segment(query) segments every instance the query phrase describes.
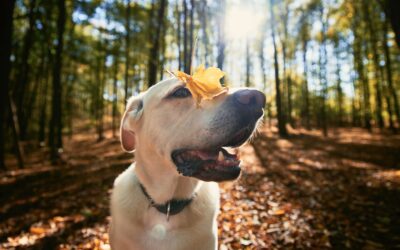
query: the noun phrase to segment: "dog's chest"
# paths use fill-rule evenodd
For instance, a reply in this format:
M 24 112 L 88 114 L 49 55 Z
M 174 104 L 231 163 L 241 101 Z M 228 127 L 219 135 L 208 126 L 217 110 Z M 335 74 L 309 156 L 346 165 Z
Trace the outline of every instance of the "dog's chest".
M 216 249 L 217 230 L 216 229 L 215 217 L 218 210 L 218 205 L 219 193 L 217 184 L 203 184 L 196 197 L 193 202 L 179 213 L 171 216 L 168 221 L 166 214 L 159 212 L 155 207 L 149 207 L 149 202 L 142 192 L 131 169 L 126 171 L 118 177 L 115 183 L 111 201 L 112 207 L 112 224 L 110 232 L 110 239 L 113 249 L 120 250 L 147 249 L 172 250 L 189 249 L 193 247 L 196 249 Z
M 167 219 L 167 215 L 159 212 L 153 207 L 148 209 L 145 213 L 142 214 L 142 218 L 141 222 L 143 223 L 143 227 L 146 228 L 149 234 L 158 238 L 159 236 L 173 232 L 182 228 L 185 228 L 193 225 L 194 220 L 190 210 L 186 209 L 179 213 L 180 214 L 173 215 L 168 218 Z
M 136 236 L 135 244 L 137 243 L 140 247 L 137 249 L 187 249 L 187 243 L 191 241 L 188 237 L 188 233 L 192 231 L 193 228 L 189 228 L 188 231 L 180 229 L 182 228 L 173 224 L 175 224 L 171 219 L 167 222 L 165 217 L 163 221 L 159 221 L 153 224 L 154 221 L 147 221 L 148 225 L 141 230 Z
M 143 223 L 147 224 L 145 226 L 146 230 L 145 231 L 147 237 L 151 240 L 162 240 L 166 238 L 168 234 L 170 234 L 180 226 L 177 223 L 176 218 L 171 218 L 167 219 L 166 215 L 160 213 L 153 208 L 145 214 L 143 222 Z
M 161 224 L 157 224 L 153 226 L 153 227 L 150 231 L 149 236 L 157 240 L 161 240 L 165 239 L 167 232 L 167 227 L 165 225 Z

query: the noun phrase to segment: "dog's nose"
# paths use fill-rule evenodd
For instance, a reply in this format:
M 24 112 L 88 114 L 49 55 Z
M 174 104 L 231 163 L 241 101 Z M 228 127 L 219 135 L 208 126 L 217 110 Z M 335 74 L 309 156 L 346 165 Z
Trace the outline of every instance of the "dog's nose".
M 257 90 L 243 89 L 245 90 L 240 90 L 234 93 L 234 99 L 237 104 L 241 106 L 244 105 L 248 107 L 250 107 L 254 109 L 260 109 L 264 108 L 266 100 L 266 99 L 265 95 L 261 92 Z

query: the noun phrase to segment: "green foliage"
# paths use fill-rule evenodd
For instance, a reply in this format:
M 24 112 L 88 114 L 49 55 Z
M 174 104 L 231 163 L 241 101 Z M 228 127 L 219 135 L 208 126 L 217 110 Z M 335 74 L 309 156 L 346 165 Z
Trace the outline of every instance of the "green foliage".
M 188 63 L 191 54 L 190 47 L 198 35 L 198 44 L 194 51 L 195 63 L 204 63 L 208 66 L 224 65 L 232 68 L 225 81 L 237 86 L 237 81 L 246 78 L 256 87 L 262 86 L 267 92 L 269 120 L 276 117 L 277 108 L 273 101 L 276 92 L 272 83 L 274 70 L 270 27 L 275 27 L 282 96 L 282 109 L 292 125 L 302 125 L 305 118 L 314 126 L 321 125 L 321 110 L 325 110 L 330 124 L 344 125 L 350 123 L 366 126 L 369 122 L 376 124 L 376 117 L 383 116 L 386 127 L 391 120 L 399 122 L 397 97 L 399 93 L 400 70 L 400 52 L 395 42 L 395 37 L 380 1 L 350 0 L 287 0 L 274 2 L 275 22 L 272 26 L 267 4 L 256 2 L 262 11 L 263 23 L 255 33 L 238 43 L 248 44 L 248 59 L 244 55 L 245 51 L 236 51 L 237 42 L 226 39 L 226 10 L 237 3 L 233 1 L 184 1 L 187 7 L 186 20 L 182 1 L 167 1 L 165 15 L 161 22 L 157 18 L 162 1 L 96 0 L 65 1 L 67 17 L 64 38 L 63 61 L 61 71 L 64 132 L 73 132 L 73 120 L 88 119 L 101 128 L 103 117 L 117 119 L 122 112 L 127 97 L 148 87 L 149 60 L 157 61 L 157 79 L 162 78 L 164 68 L 173 70 Z M 36 139 L 39 132 L 48 130 L 47 124 L 50 116 L 52 92 L 52 73 L 54 69 L 57 38 L 57 19 L 60 13 L 55 0 L 50 1 L 36 0 L 17 0 L 13 16 L 13 27 L 10 86 L 13 99 L 18 104 L 19 93 L 24 93 L 18 113 L 19 119 L 26 122 L 26 139 Z M 155 40 L 158 45 L 156 59 L 150 56 Z M 26 73 L 27 85 L 21 88 L 21 77 Z M 161 33 L 154 37 L 155 27 L 161 27 Z M 363 125 L 356 121 L 362 117 Z M 112 113 L 112 107 L 117 107 L 117 111 Z M 184 45 L 184 35 L 188 39 Z M 184 47 L 188 50 L 183 56 Z

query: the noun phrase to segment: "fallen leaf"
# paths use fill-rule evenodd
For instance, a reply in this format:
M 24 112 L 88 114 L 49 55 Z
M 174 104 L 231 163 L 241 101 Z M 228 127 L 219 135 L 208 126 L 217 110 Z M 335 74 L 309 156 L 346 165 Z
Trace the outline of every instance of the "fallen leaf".
M 44 228 L 40 227 L 31 227 L 30 229 L 30 233 L 35 234 L 39 234 L 37 235 L 41 234 L 44 234 L 46 231 Z
M 253 242 L 250 240 L 245 239 L 241 238 L 240 241 L 241 245 L 248 246 Z
M 271 213 L 274 215 L 281 215 L 285 214 L 285 210 L 281 209 L 278 209 L 274 211 Z
M 214 67 L 210 67 L 205 69 L 204 65 L 200 65 L 195 71 L 192 76 L 185 73 L 177 70 L 175 74 L 177 78 L 186 83 L 188 88 L 192 94 L 196 101 L 199 106 L 202 99 L 208 100 L 213 98 L 218 95 L 228 90 L 227 88 L 221 86 L 220 79 L 226 74 L 218 68 Z

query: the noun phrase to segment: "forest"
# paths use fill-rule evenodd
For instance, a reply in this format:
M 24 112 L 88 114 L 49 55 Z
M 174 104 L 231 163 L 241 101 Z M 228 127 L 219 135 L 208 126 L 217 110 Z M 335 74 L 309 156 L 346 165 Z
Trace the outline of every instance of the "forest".
M 108 249 L 109 196 L 114 178 L 133 161 L 133 156 L 122 151 L 119 141 L 119 126 L 128 98 L 171 76 L 169 72 L 180 70 L 188 73 L 201 64 L 218 67 L 226 73 L 223 86 L 256 88 L 266 95 L 263 123 L 255 138 L 240 149 L 244 172 L 238 181 L 221 184 L 221 211 L 218 217 L 219 249 L 400 249 L 400 208 L 397 201 L 400 196 L 400 107 L 400 2 L 395 0 L 148 0 L 2 0 L 0 4 L 0 96 L 0 249 Z

